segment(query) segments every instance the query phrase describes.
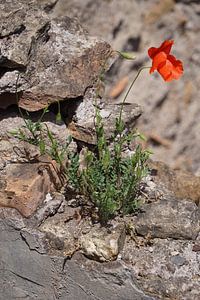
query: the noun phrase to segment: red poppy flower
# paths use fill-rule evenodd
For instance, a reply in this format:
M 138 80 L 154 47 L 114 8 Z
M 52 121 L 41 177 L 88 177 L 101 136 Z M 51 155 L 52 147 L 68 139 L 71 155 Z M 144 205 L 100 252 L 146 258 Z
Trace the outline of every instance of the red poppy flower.
M 158 71 L 165 81 L 170 81 L 174 79 L 179 79 L 180 77 L 183 73 L 183 65 L 181 61 L 176 59 L 173 55 L 170 55 L 171 48 L 174 42 L 173 40 L 167 40 L 162 43 L 160 47 L 157 48 L 153 47 L 149 48 L 148 53 L 150 57 L 152 60 L 152 66 L 150 70 L 150 74 L 154 72 L 156 70 Z

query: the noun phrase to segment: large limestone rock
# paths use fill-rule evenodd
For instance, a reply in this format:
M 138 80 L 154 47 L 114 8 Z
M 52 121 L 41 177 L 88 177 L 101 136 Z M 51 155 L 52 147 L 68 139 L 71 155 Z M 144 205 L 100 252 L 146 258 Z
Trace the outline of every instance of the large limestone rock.
M 0 106 L 5 107 L 11 103 L 18 100 L 20 106 L 30 111 L 35 111 L 44 107 L 53 102 L 60 100 L 81 97 L 83 97 L 87 88 L 93 85 L 101 72 L 104 64 L 111 54 L 112 50 L 108 44 L 96 38 L 90 37 L 78 22 L 68 17 L 55 18 L 51 19 L 42 9 L 36 1 L 27 2 L 28 1 L 11 1 L 0 4 L 0 32 L 1 37 L 0 42 L 1 51 L 0 56 L 0 66 L 1 70 L 0 85 Z M 17 90 L 18 96 L 15 95 Z

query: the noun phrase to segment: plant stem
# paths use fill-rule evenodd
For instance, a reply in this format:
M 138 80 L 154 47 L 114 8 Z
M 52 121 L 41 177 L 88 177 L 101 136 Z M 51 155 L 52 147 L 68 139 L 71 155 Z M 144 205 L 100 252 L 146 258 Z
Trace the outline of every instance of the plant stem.
M 124 129 L 124 123 L 122 123 L 122 114 L 124 105 L 127 98 L 133 86 L 140 74 L 142 70 L 152 68 L 148 66 L 142 66 L 138 71 L 130 86 L 127 91 L 123 100 L 121 104 L 120 112 L 118 121 L 118 125 L 120 129 L 116 130 L 116 137 L 117 135 L 119 136 L 116 143 L 119 145 L 118 153 L 117 154 L 117 158 L 116 171 L 118 179 L 118 185 L 120 185 L 120 175 L 121 177 L 119 165 L 120 165 L 121 156 L 123 143 L 122 138 L 123 133 Z
M 140 74 L 142 70 L 146 69 L 150 69 L 151 67 L 148 66 L 144 66 L 140 68 L 137 73 L 130 86 L 122 102 L 120 112 L 119 119 L 119 123 L 121 123 L 122 115 L 123 108 L 126 100 L 133 86 Z

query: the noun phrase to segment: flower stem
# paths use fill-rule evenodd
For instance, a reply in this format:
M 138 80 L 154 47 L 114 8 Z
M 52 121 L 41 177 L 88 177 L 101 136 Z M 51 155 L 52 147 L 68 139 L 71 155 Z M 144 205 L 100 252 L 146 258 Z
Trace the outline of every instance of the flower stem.
M 120 184 L 120 170 L 119 165 L 120 167 L 121 156 L 123 144 L 123 132 L 125 128 L 125 125 L 123 121 L 122 123 L 122 114 L 124 105 L 127 98 L 133 86 L 140 74 L 142 70 L 152 68 L 148 66 L 142 66 L 138 71 L 129 88 L 128 89 L 122 102 L 121 105 L 120 111 L 119 118 L 116 119 L 116 134 L 115 138 L 118 134 L 118 138 L 116 142 L 114 143 L 118 145 L 117 149 L 117 153 L 115 153 L 116 157 L 117 157 L 116 170 L 117 175 L 118 179 L 118 183 Z
M 122 113 L 125 102 L 133 86 L 140 74 L 142 70 L 146 69 L 150 69 L 152 67 L 146 66 L 144 66 L 140 68 L 137 73 L 130 86 L 121 104 L 121 106 L 119 118 L 119 122 L 121 122 L 122 117 Z

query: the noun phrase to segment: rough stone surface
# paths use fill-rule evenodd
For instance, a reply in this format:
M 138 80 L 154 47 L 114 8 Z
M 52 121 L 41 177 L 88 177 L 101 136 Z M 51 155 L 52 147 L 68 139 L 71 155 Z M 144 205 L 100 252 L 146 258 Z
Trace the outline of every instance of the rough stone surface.
M 51 217 L 46 219 L 48 220 L 42 222 L 40 229 L 42 232 L 46 233 L 46 236 L 49 241 L 51 248 L 50 253 L 53 249 L 53 252 L 66 257 L 72 257 L 75 252 L 80 249 L 79 236 L 82 230 L 81 224 L 79 224 L 79 220 L 75 219 L 76 211 L 78 210 L 68 207 L 64 213 L 60 214 L 56 214 Z
M 80 298 L 88 300 L 99 299 L 136 300 L 191 299 L 198 300 L 200 283 L 199 279 L 200 255 L 198 248 L 200 236 L 199 211 L 196 205 L 191 201 L 171 199 L 166 198 L 143 206 L 144 212 L 134 217 L 128 216 L 125 220 L 130 228 L 126 230 L 130 235 L 124 244 L 124 226 L 116 230 L 116 224 L 120 219 L 108 228 L 99 228 L 91 224 L 87 218 L 82 217 L 80 207 L 71 207 L 67 205 L 63 196 L 55 193 L 54 197 L 48 196 L 34 215 L 28 219 L 22 217 L 16 210 L 9 208 L 0 208 L 0 283 L 3 299 L 13 300 L 17 297 L 33 299 L 67 299 L 72 300 Z M 104 261 L 103 264 L 81 256 L 80 251 L 92 259 Z M 118 260 L 111 262 L 104 262 L 114 258 Z M 130 230 L 135 227 L 135 233 Z
M 2 71 L 0 81 L 0 106 L 4 107 L 13 101 L 16 102 L 16 88 L 17 88 L 19 104 L 22 107 L 30 111 L 35 111 L 47 106 L 50 103 L 65 99 L 76 98 L 84 95 L 86 89 L 94 84 L 95 81 L 101 72 L 104 64 L 111 54 L 112 50 L 107 43 L 95 38 L 89 37 L 77 21 L 73 20 L 68 17 L 56 18 L 49 18 L 47 14 L 41 10 L 35 1 L 28 2 L 24 1 L 13 1 L 8 3 L 1 3 L 1 39 L 0 44 L 1 48 L 0 65 Z
M 59 166 L 47 155 L 41 155 L 39 148 L 24 141 L 20 141 L 11 134 L 11 131 L 15 131 L 20 129 L 25 131 L 27 138 L 30 134 L 23 127 L 25 123 L 23 119 L 16 112 L 9 110 L 1 114 L 0 151 L 0 193 L 1 197 L 0 202 L 0 206 L 11 207 L 15 208 L 21 212 L 24 216 L 29 217 L 33 214 L 46 198 L 48 193 L 58 188 L 61 183 L 61 179 L 59 176 Z M 59 145 L 65 145 L 66 139 L 68 136 L 65 124 L 54 124 L 49 121 L 53 119 L 52 114 L 49 113 L 45 118 L 43 125 L 46 124 L 52 132 L 53 135 Z M 37 120 L 40 117 L 34 116 Z M 47 139 L 45 135 L 43 139 Z M 73 150 L 74 146 L 70 149 Z
M 162 200 L 152 203 L 148 204 L 144 208 L 144 212 L 139 214 L 136 220 L 135 228 L 138 234 L 145 236 L 149 235 L 152 237 L 165 238 L 184 239 L 188 239 L 195 240 L 200 230 L 200 212 L 197 206 L 193 203 L 185 200 L 179 201 L 175 199 L 171 198 L 163 198 Z
M 161 185 L 163 186 L 174 194 L 176 198 L 181 199 L 186 199 L 190 200 L 194 202 L 198 205 L 200 201 L 200 177 L 198 176 L 194 176 L 192 173 L 180 170 L 174 170 L 164 163 L 162 162 L 153 161 L 149 164 L 151 171 L 152 177 L 154 181 L 157 185 Z
M 12 300 L 17 298 L 21 299 L 26 298 L 31 299 L 56 300 L 54 299 L 69 300 L 82 299 L 87 300 L 100 299 L 104 300 L 108 299 L 115 300 L 152 300 L 156 299 L 145 294 L 137 285 L 127 269 L 120 263 L 102 267 L 86 261 L 82 258 L 66 261 L 61 257 L 51 256 L 39 253 L 34 247 L 30 246 L 30 239 L 28 244 L 24 238 L 24 229 L 22 233 L 9 225 L 8 215 L 6 220 L 1 219 L 0 226 L 0 255 L 0 278 L 1 294 L 0 299 Z
M 32 227 L 37 227 L 41 225 L 49 216 L 54 216 L 59 210 L 62 206 L 63 205 L 64 197 L 62 194 L 55 192 L 53 193 L 49 193 L 47 194 L 45 199 L 42 204 L 37 210 L 30 220 Z
M 81 248 L 84 254 L 88 257 L 102 262 L 107 261 L 111 261 L 116 259 L 119 253 L 122 249 L 124 245 L 126 233 L 125 232 L 125 228 L 124 224 L 121 224 L 109 231 L 108 229 L 107 232 L 104 228 L 100 228 L 98 229 L 94 227 L 88 234 L 82 236 L 80 243 L 81 243 Z
M 95 123 L 95 110 L 94 101 L 95 97 L 94 91 L 89 91 L 85 100 L 70 104 L 67 108 L 69 112 L 74 113 L 73 115 L 68 114 L 67 120 L 69 133 L 76 139 L 90 144 L 96 144 Z M 101 114 L 104 125 L 105 134 L 108 139 L 113 135 L 115 128 L 115 120 L 117 116 L 119 116 L 121 106 L 119 105 L 108 103 L 99 103 L 100 114 Z M 140 116 L 142 114 L 142 110 L 140 106 L 136 104 L 124 105 L 123 119 L 127 129 L 132 129 L 136 123 L 136 121 Z
M 69 251 L 75 240 L 68 238 L 75 233 L 76 238 L 80 238 L 80 229 L 85 232 L 85 240 L 91 241 L 90 226 L 75 218 L 75 208 L 66 207 L 64 212 L 55 211 L 51 217 L 52 210 L 49 210 L 49 215 L 44 212 L 42 225 L 38 226 L 33 222 L 34 216 L 29 219 L 25 219 L 15 210 L 8 208 L 0 208 L 0 273 L 1 299 L 13 300 L 17 297 L 33 299 L 67 299 L 72 300 L 80 298 L 88 300 L 99 299 L 105 300 L 109 299 L 116 300 L 134 300 L 182 299 L 187 300 L 191 299 L 198 300 L 200 283 L 199 274 L 200 252 L 195 251 L 194 245 L 198 245 L 198 237 L 195 242 L 187 239 L 155 238 L 148 236 L 143 237 L 135 235 L 126 238 L 126 242 L 116 261 L 100 263 L 85 258 L 79 253 L 79 248 L 70 255 Z M 117 243 L 119 232 L 115 235 L 112 226 L 110 236 L 117 239 L 113 243 Z M 125 221 L 130 222 L 131 217 Z M 95 232 L 93 227 L 93 240 Z
M 1 228 L 1 238 L 0 249 L 1 257 L 0 261 L 1 269 L 0 283 L 1 289 L 1 300 L 6 299 L 10 300 L 18 298 L 20 299 L 26 298 L 33 299 L 40 298 L 54 300 L 56 296 L 55 295 L 54 285 L 55 285 L 58 279 L 58 275 L 54 272 L 53 262 L 51 261 L 50 257 L 41 255 L 35 251 L 31 251 L 23 240 L 20 232 L 9 226 L 1 220 L 0 226 Z
M 39 171 L 44 164 L 38 163 L 25 163 L 23 164 L 14 164 L 8 165 L 5 169 L 5 176 L 1 176 L 1 183 L 2 187 L 0 193 L 0 206 L 9 207 L 17 209 L 23 216 L 28 217 L 32 215 L 45 198 L 47 193 L 51 191 L 53 188 L 51 180 L 48 174 L 47 170 Z
M 134 247 L 132 241 L 126 243 L 122 255 L 122 260 L 124 260 L 133 266 L 134 274 L 137 279 L 138 285 L 151 294 L 156 295 L 156 299 L 173 299 L 188 300 L 190 299 L 199 300 L 199 288 L 200 280 L 199 276 L 200 258 L 200 253 L 193 251 L 193 241 L 167 239 L 161 239 L 157 238 L 153 239 L 138 239 Z

